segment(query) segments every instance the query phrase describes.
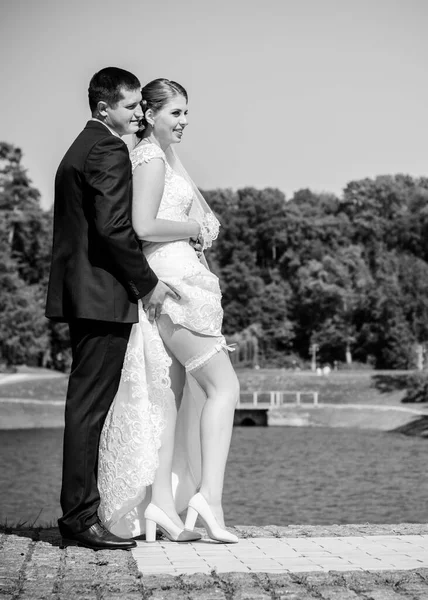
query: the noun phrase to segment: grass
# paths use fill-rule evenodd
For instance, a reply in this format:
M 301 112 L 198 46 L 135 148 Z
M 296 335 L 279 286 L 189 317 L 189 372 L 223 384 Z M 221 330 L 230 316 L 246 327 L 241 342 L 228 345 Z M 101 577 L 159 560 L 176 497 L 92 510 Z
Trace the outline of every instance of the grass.
M 42 508 L 35 519 L 31 521 L 26 520 L 24 521 L 10 522 L 6 519 L 3 523 L 0 521 L 0 532 L 7 533 L 18 531 L 26 531 L 31 530 L 38 531 L 44 529 L 51 529 L 58 526 L 57 525 L 56 521 L 51 521 L 35 526 L 43 510 Z
M 20 398 L 40 400 L 56 400 L 65 398 L 68 381 L 68 376 L 49 379 L 36 379 L 12 383 L 9 384 L 5 383 L 0 385 L 0 397 L 5 398 Z
M 370 370 L 364 371 L 332 371 L 329 376 L 319 376 L 309 371 L 288 371 L 284 369 L 238 369 L 237 373 L 241 384 L 242 391 L 272 390 L 283 391 L 319 391 L 319 402 L 374 404 L 396 405 L 400 403 L 406 391 L 406 379 L 411 372 L 399 371 L 391 371 L 383 372 Z M 27 398 L 37 400 L 56 400 L 65 398 L 68 380 L 68 376 L 49 379 L 32 380 L 0 385 L 0 398 Z
M 366 404 L 395 405 L 400 404 L 405 394 L 405 381 L 410 372 L 400 371 L 392 371 L 384 372 L 368 370 L 364 371 L 333 371 L 327 376 L 319 376 L 309 371 L 287 371 L 283 369 L 241 369 L 238 373 L 242 391 L 270 390 L 285 391 L 318 391 L 320 402 L 353 404 L 351 403 Z M 389 385 L 381 385 L 386 380 Z

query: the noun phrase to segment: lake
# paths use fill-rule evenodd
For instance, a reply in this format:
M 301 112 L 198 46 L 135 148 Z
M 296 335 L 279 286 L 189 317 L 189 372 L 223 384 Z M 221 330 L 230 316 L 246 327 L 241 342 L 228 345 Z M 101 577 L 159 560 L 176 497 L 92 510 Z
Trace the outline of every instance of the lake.
M 264 525 L 358 523 L 428 522 L 427 440 L 376 431 L 309 427 L 235 428 L 225 484 L 224 507 L 227 524 Z M 0 430 L 0 522 L 34 521 L 42 510 L 36 524 L 54 522 L 59 514 L 59 497 L 62 449 L 62 430 L 58 429 Z

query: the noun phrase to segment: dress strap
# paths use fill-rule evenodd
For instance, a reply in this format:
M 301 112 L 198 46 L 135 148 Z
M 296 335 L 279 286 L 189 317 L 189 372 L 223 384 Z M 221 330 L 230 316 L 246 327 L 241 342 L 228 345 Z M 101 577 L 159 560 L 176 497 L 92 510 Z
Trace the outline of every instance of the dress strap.
M 157 144 L 144 142 L 141 142 L 131 151 L 130 156 L 133 171 L 139 166 L 145 162 L 146 163 L 155 158 L 159 158 L 163 160 L 166 166 L 167 162 L 165 154 L 161 148 Z

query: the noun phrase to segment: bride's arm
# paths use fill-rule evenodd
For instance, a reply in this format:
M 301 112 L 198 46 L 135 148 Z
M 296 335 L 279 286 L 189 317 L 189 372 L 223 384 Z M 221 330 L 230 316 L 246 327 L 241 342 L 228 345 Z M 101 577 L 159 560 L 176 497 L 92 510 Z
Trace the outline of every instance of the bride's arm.
M 147 241 L 159 242 L 195 238 L 200 234 L 200 226 L 196 221 L 180 222 L 156 218 L 164 189 L 165 171 L 165 165 L 162 159 L 154 158 L 148 162 L 144 162 L 134 170 L 133 179 L 132 224 L 138 238 Z

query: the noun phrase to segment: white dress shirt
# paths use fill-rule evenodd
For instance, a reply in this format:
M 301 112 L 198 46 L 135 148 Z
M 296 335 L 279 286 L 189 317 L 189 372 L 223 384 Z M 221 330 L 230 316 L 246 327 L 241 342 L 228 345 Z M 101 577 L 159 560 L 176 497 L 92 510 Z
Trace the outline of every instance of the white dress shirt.
M 104 122 L 99 119 L 93 117 L 93 118 L 89 119 L 92 121 L 98 122 L 105 126 L 111 133 L 117 137 L 121 137 L 118 133 L 113 130 Z

